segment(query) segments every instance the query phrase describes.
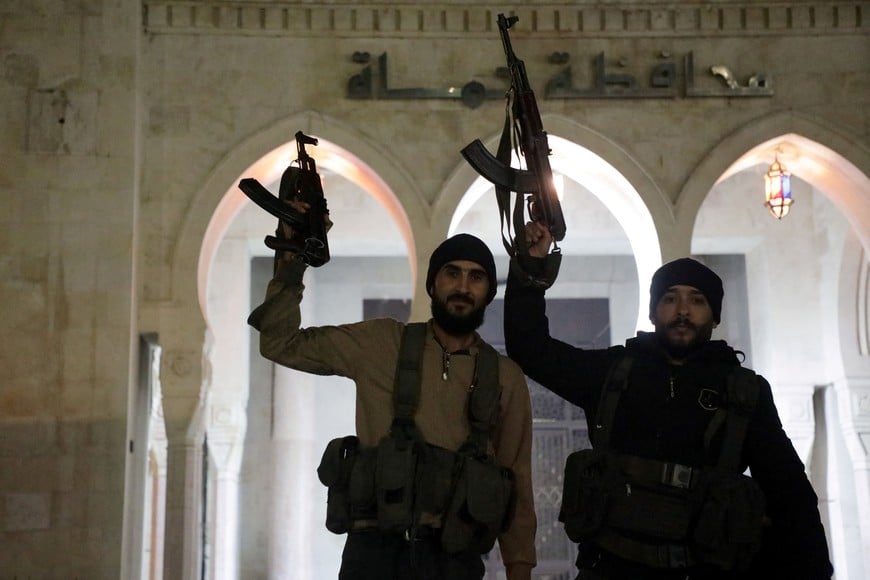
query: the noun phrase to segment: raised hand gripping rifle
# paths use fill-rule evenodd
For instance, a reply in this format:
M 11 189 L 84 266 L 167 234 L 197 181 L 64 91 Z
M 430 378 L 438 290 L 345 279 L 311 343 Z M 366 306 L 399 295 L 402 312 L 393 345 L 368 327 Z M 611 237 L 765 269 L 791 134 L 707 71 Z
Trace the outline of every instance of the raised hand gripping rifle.
M 292 234 L 289 238 L 284 235 L 280 222 L 275 236 L 266 236 L 264 242 L 267 247 L 277 251 L 291 251 L 308 265 L 316 267 L 323 265 L 330 260 L 327 236 L 327 221 L 328 211 L 315 161 L 305 150 L 305 144 L 317 146 L 317 139 L 306 135 L 300 130 L 295 135 L 297 146 L 298 157 L 284 172 L 280 181 L 279 194 L 277 198 L 254 178 L 245 178 L 241 180 L 238 187 L 253 201 L 262 208 L 292 228 Z M 303 202 L 309 206 L 305 212 L 296 211 L 288 202 Z
M 518 20 L 517 16 L 506 17 L 499 13 L 498 24 L 512 84 L 507 95 L 507 115 L 497 154 L 493 156 L 478 138 L 460 151 L 466 160 L 480 175 L 495 185 L 503 227 L 510 209 L 510 191 L 517 192 L 517 198 L 513 213 L 514 240 L 502 238 L 509 255 L 527 256 L 527 249 L 524 232 L 525 222 L 524 206 L 528 206 L 530 218 L 545 225 L 556 242 L 561 241 L 567 231 L 560 203 L 556 192 L 548 157 L 550 153 L 547 134 L 544 130 L 534 94 L 528 81 L 524 63 L 513 52 L 508 31 Z M 520 153 L 525 160 L 528 170 L 517 169 L 510 166 L 512 144 L 514 135 Z M 560 253 L 556 245 L 553 253 Z

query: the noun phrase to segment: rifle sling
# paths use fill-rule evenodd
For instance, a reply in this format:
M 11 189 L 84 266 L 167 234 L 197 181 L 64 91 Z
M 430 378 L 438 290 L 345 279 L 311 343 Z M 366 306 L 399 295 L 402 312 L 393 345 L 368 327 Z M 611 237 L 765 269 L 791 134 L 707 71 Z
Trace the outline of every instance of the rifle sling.
M 509 256 L 513 256 L 518 245 L 511 236 L 511 222 L 508 218 L 511 205 L 511 190 L 503 185 L 494 184 L 501 225 L 502 242 Z M 510 116 L 506 114 L 505 121 L 496 156 L 496 160 L 509 167 L 511 158 L 511 121 Z M 514 213 L 513 225 L 517 238 L 524 237 L 524 229 L 516 227 L 516 213 Z M 505 222 L 508 223 L 507 235 L 505 235 Z

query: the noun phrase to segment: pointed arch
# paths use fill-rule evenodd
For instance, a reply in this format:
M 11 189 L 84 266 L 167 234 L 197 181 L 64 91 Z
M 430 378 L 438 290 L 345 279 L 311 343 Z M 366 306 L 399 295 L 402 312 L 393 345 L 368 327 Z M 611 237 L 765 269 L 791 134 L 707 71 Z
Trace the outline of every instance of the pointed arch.
M 234 217 L 248 200 L 236 187 L 240 177 L 254 177 L 263 183 L 269 183 L 277 179 L 296 154 L 294 135 L 299 130 L 320 139 L 319 146 L 309 151 L 321 167 L 331 170 L 357 183 L 382 204 L 395 221 L 407 246 L 412 273 L 416 279 L 417 253 L 411 224 L 428 221 L 429 209 L 415 181 L 385 150 L 339 121 L 312 111 L 305 111 L 286 118 L 251 136 L 226 155 L 193 198 L 177 236 L 172 266 L 172 293 L 174 301 L 184 301 L 196 295 L 204 319 L 207 318 L 205 290 L 208 270 L 220 240 Z
M 584 186 L 596 196 L 619 222 L 628 237 L 634 255 L 639 281 L 648 280 L 661 263 L 664 245 L 673 243 L 671 236 L 663 237 L 661 232 L 667 232 L 674 220 L 671 204 L 646 171 L 619 145 L 597 132 L 562 116 L 545 115 L 543 121 L 548 130 L 549 142 L 552 153 L 550 160 L 552 168 Z M 464 214 L 491 186 L 464 161 L 454 170 L 435 205 L 433 215 L 433 228 L 447 230 L 458 224 Z M 637 328 L 645 327 L 648 323 L 647 318 L 646 298 L 641 292 L 638 307 Z M 491 151 L 496 149 L 500 135 L 492 135 L 484 143 Z
M 725 138 L 697 166 L 678 196 L 676 208 L 676 226 L 678 230 L 692 232 L 699 209 L 710 190 L 715 184 L 742 170 L 757 164 L 771 164 L 778 149 L 790 152 L 791 159 L 786 163 L 790 171 L 812 185 L 830 199 L 846 218 L 859 237 L 866 252 L 870 251 L 870 151 L 857 137 L 794 112 L 780 112 L 752 121 Z

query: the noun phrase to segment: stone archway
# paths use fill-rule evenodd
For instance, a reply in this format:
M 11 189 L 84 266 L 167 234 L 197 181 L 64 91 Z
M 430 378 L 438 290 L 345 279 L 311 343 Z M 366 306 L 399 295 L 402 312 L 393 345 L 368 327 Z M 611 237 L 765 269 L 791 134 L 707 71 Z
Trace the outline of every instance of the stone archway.
M 174 238 L 171 268 L 171 300 L 143 308 L 142 323 L 157 332 L 169 355 L 161 372 L 170 451 L 167 478 L 167 495 L 184 499 L 166 510 L 166 573 L 179 576 L 196 574 L 201 559 L 199 538 L 203 528 L 203 462 L 218 472 L 208 477 L 221 483 L 211 493 L 210 506 L 221 508 L 205 514 L 211 566 L 230 574 L 238 569 L 236 536 L 221 529 L 225 522 L 232 528 L 236 521 L 237 473 L 246 426 L 244 406 L 248 390 L 235 388 L 244 383 L 244 365 L 227 364 L 239 355 L 237 347 L 248 339 L 238 327 L 228 334 L 226 320 L 233 316 L 244 324 L 247 303 L 217 314 L 208 308 L 208 285 L 218 246 L 240 209 L 250 201 L 235 187 L 241 177 L 257 177 L 264 185 L 273 182 L 295 156 L 294 134 L 299 129 L 320 139 L 318 166 L 357 182 L 382 205 L 401 231 L 413 274 L 418 267 L 416 231 L 412 233 L 411 223 L 427 223 L 429 211 L 414 181 L 386 152 L 341 123 L 309 111 L 286 118 L 234 147 L 221 161 L 194 197 Z M 202 442 L 207 433 L 209 457 L 203 457 Z M 238 272 L 233 284 L 247 278 L 246 272 Z M 175 351 L 187 354 L 183 357 L 174 356 Z M 201 366 L 193 363 L 201 356 Z
M 723 139 L 695 169 L 677 198 L 675 227 L 680 231 L 692 231 L 698 210 L 713 185 L 752 165 L 772 162 L 778 147 L 793 152 L 794 157 L 789 165 L 791 171 L 824 192 L 846 217 L 858 235 L 866 251 L 870 251 L 870 152 L 858 136 L 827 126 L 820 125 L 813 120 L 792 112 L 781 112 L 756 120 Z

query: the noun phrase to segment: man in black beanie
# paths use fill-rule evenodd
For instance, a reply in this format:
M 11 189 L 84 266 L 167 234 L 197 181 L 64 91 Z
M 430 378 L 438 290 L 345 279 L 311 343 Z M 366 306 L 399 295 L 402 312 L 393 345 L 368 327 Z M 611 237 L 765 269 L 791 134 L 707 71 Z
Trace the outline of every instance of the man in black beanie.
M 724 291 L 721 279 L 709 268 L 692 258 L 681 258 L 665 264 L 655 272 L 650 288 L 649 316 L 655 327 L 656 335 L 662 347 L 675 362 L 683 359 L 693 350 L 711 339 L 713 329 L 719 324 Z
M 724 289 L 720 277 L 697 260 L 682 258 L 667 263 L 656 271 L 650 285 L 649 316 L 656 332 L 640 332 L 623 345 L 602 349 L 580 349 L 550 336 L 543 289 L 509 273 L 505 298 L 505 336 L 507 352 L 530 378 L 585 411 L 592 448 L 573 452 L 566 461 L 560 518 L 570 539 L 578 543 L 578 580 L 700 580 L 798 578 L 809 580 L 830 579 L 833 572 L 815 494 L 798 455 L 782 428 L 768 381 L 740 365 L 740 352 L 711 335 L 721 318 Z M 526 239 L 531 245 L 525 273 L 535 277 L 534 265 L 543 269 L 552 238 L 542 224 L 532 223 L 526 225 Z
M 431 255 L 427 273 L 426 286 L 427 292 L 432 299 L 431 305 L 432 315 L 437 327 L 443 331 L 443 336 L 439 337 L 446 349 L 454 336 L 465 337 L 466 341 L 470 334 L 483 324 L 485 309 L 495 296 L 497 287 L 496 271 L 493 257 L 487 246 L 480 239 L 468 234 L 458 234 L 443 242 Z M 450 288 L 447 296 L 439 296 L 436 292 L 436 280 L 446 267 L 443 277 L 449 280 L 460 280 L 466 277 L 468 284 L 466 288 Z M 479 291 L 484 281 L 486 285 L 486 292 Z
M 434 316 L 425 323 L 407 323 L 385 318 L 339 325 L 302 328 L 300 308 L 306 264 L 291 251 L 278 251 L 274 278 L 269 284 L 265 301 L 249 316 L 249 323 L 260 331 L 260 353 L 270 361 L 305 372 L 349 377 L 356 385 L 356 434 L 329 442 L 318 471 L 319 478 L 329 489 L 326 524 L 330 531 L 347 534 L 339 575 L 340 580 L 481 580 L 485 571 L 482 559 L 497 539 L 508 580 L 529 580 L 536 561 L 535 544 L 536 523 L 531 478 L 531 404 L 525 377 L 517 365 L 484 342 L 476 331 L 498 287 L 493 255 L 483 242 L 470 234 L 458 234 L 441 243 L 432 253 L 425 282 Z

